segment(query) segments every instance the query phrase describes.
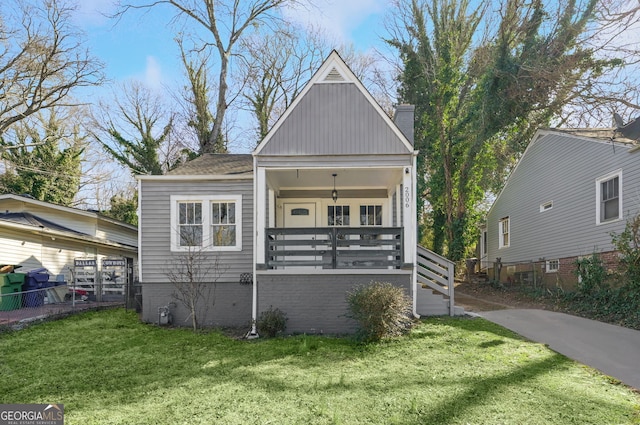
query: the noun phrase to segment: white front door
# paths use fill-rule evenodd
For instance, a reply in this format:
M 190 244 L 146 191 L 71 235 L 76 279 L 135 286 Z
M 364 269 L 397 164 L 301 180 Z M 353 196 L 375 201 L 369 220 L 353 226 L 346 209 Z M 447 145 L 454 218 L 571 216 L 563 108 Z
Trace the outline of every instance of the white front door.
M 285 203 L 283 206 L 284 216 L 284 228 L 316 228 L 316 203 L 302 202 L 304 203 Z M 285 261 L 314 261 L 321 259 L 313 255 L 296 255 L 294 256 L 285 256 Z M 285 246 L 284 249 L 288 251 L 307 251 L 314 250 L 317 246 L 311 245 L 295 245 Z M 288 235 L 286 240 L 315 240 L 315 235 Z M 309 266 L 287 266 L 286 269 L 296 269 L 302 267 L 309 269 Z
M 295 228 L 308 227 L 306 228 L 316 227 L 316 203 L 284 203 L 284 228 Z

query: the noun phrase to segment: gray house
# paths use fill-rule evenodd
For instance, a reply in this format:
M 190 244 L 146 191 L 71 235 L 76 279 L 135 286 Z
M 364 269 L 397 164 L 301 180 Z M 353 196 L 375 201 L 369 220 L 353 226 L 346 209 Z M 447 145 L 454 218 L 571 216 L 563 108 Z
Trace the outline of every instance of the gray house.
M 598 253 L 611 268 L 615 266 L 616 253 L 611 240 L 611 234 L 623 232 L 628 218 L 638 214 L 640 207 L 640 158 L 637 145 L 626 139 L 613 138 L 613 129 L 599 130 L 538 130 L 488 213 L 480 245 L 481 265 L 493 276 L 503 282 L 544 283 L 548 286 L 572 287 L 577 280 L 574 263 L 576 259 Z
M 247 326 L 269 307 L 282 309 L 288 316 L 287 331 L 336 333 L 352 331 L 354 324 L 346 315 L 345 294 L 356 284 L 384 281 L 403 287 L 414 299 L 414 314 L 453 314 L 453 264 L 417 246 L 416 237 L 416 152 L 413 147 L 413 106 L 398 105 L 394 121 L 379 106 L 337 53 L 333 52 L 251 155 L 204 155 L 163 176 L 139 176 L 140 226 L 140 276 L 143 292 L 143 319 L 149 322 L 157 321 L 158 309 L 170 303 L 175 289 L 167 276 L 176 259 L 196 247 L 215 266 L 215 302 L 207 312 L 206 324 Z M 186 310 L 178 304 L 171 307 L 176 324 L 189 320 Z M 186 234 L 196 235 L 195 242 L 186 241 Z M 433 295 L 432 289 L 444 294 Z

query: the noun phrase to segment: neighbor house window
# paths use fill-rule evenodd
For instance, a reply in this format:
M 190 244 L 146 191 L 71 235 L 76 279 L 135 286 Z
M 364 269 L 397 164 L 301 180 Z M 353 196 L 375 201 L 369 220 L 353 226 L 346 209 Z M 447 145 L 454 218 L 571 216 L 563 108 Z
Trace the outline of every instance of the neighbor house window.
M 328 205 L 328 226 L 350 226 L 350 207 L 347 205 Z
M 596 180 L 597 209 L 597 224 L 620 219 L 622 211 L 622 198 L 621 194 L 622 182 L 622 172 L 620 171 Z
M 558 272 L 559 270 L 559 260 L 555 259 L 557 260 L 550 260 L 546 261 L 546 272 Z
M 499 248 L 508 247 L 510 244 L 510 217 L 504 217 L 499 222 Z
M 171 250 L 176 251 L 185 251 L 195 248 L 206 250 L 241 250 L 241 221 L 240 212 L 242 211 L 240 195 L 224 196 L 209 196 L 171 195 L 171 221 L 172 225 L 171 238 Z
M 553 208 L 553 201 L 549 201 L 540 205 L 540 212 L 543 212 L 549 210 Z

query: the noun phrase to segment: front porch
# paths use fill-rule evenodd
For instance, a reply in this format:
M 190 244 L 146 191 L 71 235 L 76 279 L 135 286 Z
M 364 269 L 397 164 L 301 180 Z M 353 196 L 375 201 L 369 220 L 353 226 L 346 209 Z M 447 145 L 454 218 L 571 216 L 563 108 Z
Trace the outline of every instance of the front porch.
M 415 247 L 416 241 L 414 164 L 398 161 L 395 165 L 339 167 L 329 167 L 325 164 L 306 164 L 294 169 L 275 164 L 258 168 L 256 174 L 256 248 L 255 257 L 257 270 L 278 270 L 295 268 L 322 269 L 388 269 L 411 268 L 415 261 Z
M 317 228 L 269 228 L 265 230 L 267 236 L 265 249 L 266 255 L 264 269 L 287 269 L 305 267 L 316 269 L 398 269 L 403 267 L 411 270 L 411 264 L 404 264 L 403 235 L 402 227 L 349 228 L 341 227 L 319 227 Z

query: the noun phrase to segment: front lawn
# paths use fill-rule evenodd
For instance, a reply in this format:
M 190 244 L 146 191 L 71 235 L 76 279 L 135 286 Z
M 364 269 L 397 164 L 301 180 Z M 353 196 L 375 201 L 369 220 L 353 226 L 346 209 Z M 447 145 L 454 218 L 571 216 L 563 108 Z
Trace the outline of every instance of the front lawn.
M 401 424 L 640 424 L 640 396 L 629 389 L 540 345 L 525 341 L 508 330 L 481 319 L 441 318 L 423 321 L 408 337 L 376 345 L 362 346 L 349 339 L 309 336 L 237 341 L 218 333 L 195 334 L 186 329 L 165 329 L 139 323 L 134 313 L 118 310 L 86 313 L 0 336 L 0 403 L 64 403 L 66 424 Z

